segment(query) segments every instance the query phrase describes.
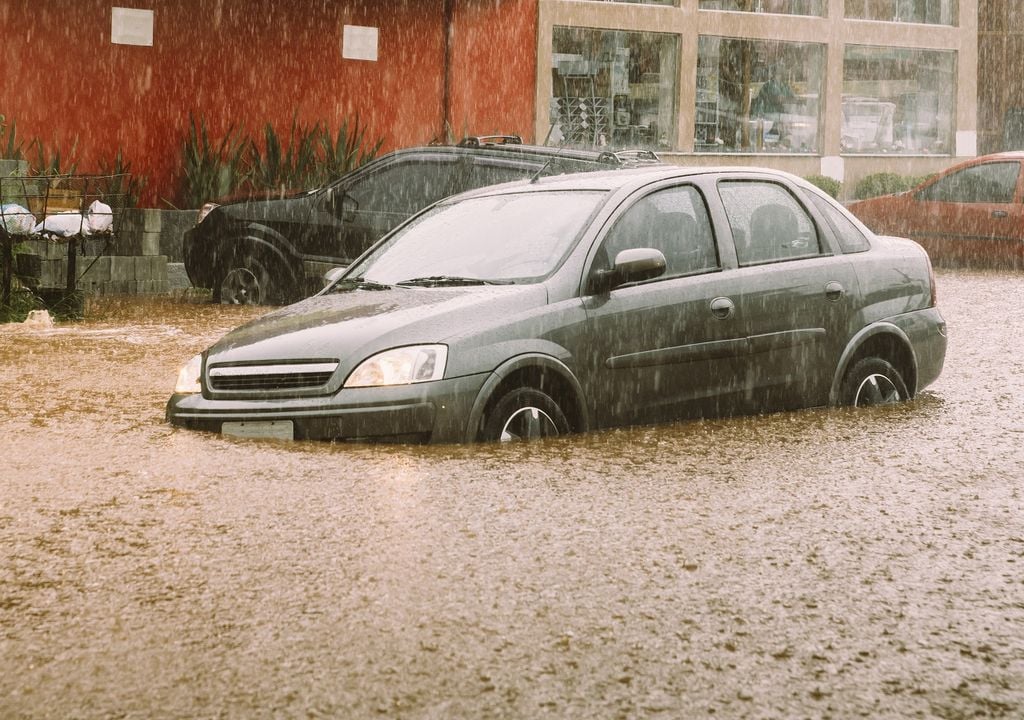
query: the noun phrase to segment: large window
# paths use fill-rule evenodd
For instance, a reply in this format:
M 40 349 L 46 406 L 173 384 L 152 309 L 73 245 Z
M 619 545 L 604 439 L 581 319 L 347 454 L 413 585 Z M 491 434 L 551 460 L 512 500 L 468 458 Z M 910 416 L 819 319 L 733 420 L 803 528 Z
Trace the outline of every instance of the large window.
M 677 83 L 677 35 L 563 27 L 555 27 L 553 35 L 552 79 L 553 94 L 549 143 L 586 147 L 671 149 L 675 138 Z
M 767 13 L 787 14 L 821 16 L 825 15 L 826 0 L 699 0 L 699 10 L 716 10 Z
M 880 21 L 952 25 L 956 24 L 957 4 L 956 0 L 845 0 L 845 17 L 850 18 Z
M 859 46 L 847 46 L 844 56 L 842 115 L 842 152 L 850 154 L 859 153 L 948 154 L 952 152 L 952 123 L 955 92 L 955 52 Z
M 677 4 L 677 0 L 596 0 L 598 1 L 624 3 L 657 5 L 668 6 L 673 6 Z
M 699 39 L 695 120 L 695 151 L 700 152 L 761 152 L 816 153 L 820 151 L 819 137 L 822 77 L 824 73 L 824 45 L 818 44 L 703 36 Z

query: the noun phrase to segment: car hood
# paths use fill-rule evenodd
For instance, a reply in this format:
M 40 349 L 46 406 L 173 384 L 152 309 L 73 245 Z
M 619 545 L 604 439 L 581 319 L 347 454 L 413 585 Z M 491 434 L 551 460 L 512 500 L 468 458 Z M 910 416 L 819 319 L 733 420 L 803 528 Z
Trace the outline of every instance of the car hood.
M 274 311 L 228 333 L 208 350 L 208 363 L 257 363 L 273 361 L 338 359 L 343 365 L 357 362 L 378 351 L 403 345 L 437 343 L 457 334 L 464 335 L 476 325 L 486 326 L 546 304 L 547 292 L 543 285 L 481 286 L 453 288 L 395 287 L 380 290 L 356 289 L 315 296 L 299 303 Z
M 234 222 L 245 221 L 265 222 L 270 221 L 292 221 L 306 217 L 313 205 L 313 201 L 317 194 L 316 190 L 267 199 L 250 199 L 220 206 L 213 211 Z

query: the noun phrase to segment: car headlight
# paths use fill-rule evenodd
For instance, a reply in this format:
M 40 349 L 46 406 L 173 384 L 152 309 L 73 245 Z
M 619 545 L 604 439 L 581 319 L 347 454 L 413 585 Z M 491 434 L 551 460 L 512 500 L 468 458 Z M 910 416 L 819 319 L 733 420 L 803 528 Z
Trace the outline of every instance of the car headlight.
M 201 392 L 200 379 L 202 367 L 202 355 L 197 355 L 192 358 L 180 369 L 174 391 L 175 394 L 192 394 Z
M 422 345 L 396 348 L 381 352 L 363 361 L 349 376 L 343 386 L 347 388 L 398 385 L 426 382 L 441 379 L 444 374 L 447 356 L 447 345 Z
M 196 225 L 199 225 L 213 209 L 217 208 L 220 204 L 213 202 L 205 202 L 197 213 Z

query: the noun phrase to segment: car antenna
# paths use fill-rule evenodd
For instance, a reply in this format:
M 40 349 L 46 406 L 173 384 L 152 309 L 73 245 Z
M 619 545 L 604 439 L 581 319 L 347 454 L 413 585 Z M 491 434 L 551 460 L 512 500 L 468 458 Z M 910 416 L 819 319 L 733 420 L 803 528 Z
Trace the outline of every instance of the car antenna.
M 563 150 L 567 147 L 569 140 L 569 135 L 563 135 L 562 142 L 555 154 L 548 158 L 545 162 L 530 179 L 530 184 L 536 184 L 544 171 L 550 166 L 552 162 L 560 156 Z M 553 122 L 548 132 L 548 135 L 545 139 L 545 146 L 555 126 Z
M 530 183 L 535 184 L 547 168 L 562 155 L 562 151 L 569 145 L 569 136 L 564 134 L 562 143 L 555 154 L 547 159 L 545 162 L 531 178 Z M 622 163 L 621 158 L 615 153 L 608 151 L 602 151 L 596 160 L 600 163 L 605 163 L 615 166 L 620 166 Z M 548 137 L 544 141 L 546 146 L 547 139 L 550 138 L 551 130 L 549 130 Z M 555 125 L 552 124 L 552 130 Z

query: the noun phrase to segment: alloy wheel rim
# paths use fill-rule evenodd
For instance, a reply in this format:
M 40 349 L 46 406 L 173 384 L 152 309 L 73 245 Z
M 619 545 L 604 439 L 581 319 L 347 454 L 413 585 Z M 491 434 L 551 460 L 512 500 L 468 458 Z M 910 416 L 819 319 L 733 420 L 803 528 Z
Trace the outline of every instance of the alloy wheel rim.
M 223 301 L 228 304 L 235 304 L 246 305 L 259 304 L 261 297 L 259 280 L 251 270 L 244 268 L 236 268 L 229 272 L 222 284 L 221 296 Z
M 863 379 L 856 392 L 854 405 L 858 407 L 895 404 L 901 400 L 900 392 L 891 379 L 881 373 L 874 373 Z
M 531 441 L 560 435 L 557 426 L 549 415 L 541 409 L 530 406 L 518 410 L 506 420 L 499 437 L 501 442 Z

